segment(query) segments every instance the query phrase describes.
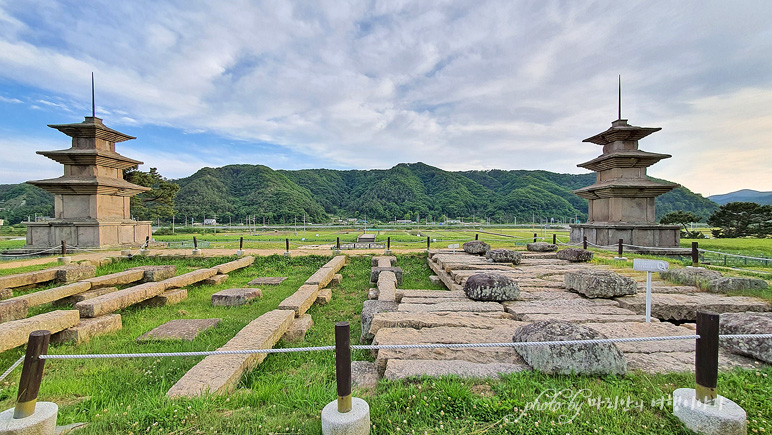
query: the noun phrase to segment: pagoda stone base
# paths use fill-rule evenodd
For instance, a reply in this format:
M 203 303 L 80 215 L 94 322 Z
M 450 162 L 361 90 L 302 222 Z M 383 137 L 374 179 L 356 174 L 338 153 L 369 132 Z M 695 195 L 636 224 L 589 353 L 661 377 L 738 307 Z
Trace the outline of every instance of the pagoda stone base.
M 680 226 L 672 225 L 609 223 L 590 223 L 586 224 L 570 224 L 570 243 L 581 243 L 586 236 L 588 243 L 603 246 L 616 245 L 621 238 L 625 244 L 643 247 L 676 248 L 680 247 Z
M 148 236 L 151 236 L 151 221 L 98 221 L 94 220 L 82 221 L 72 221 L 55 220 L 46 222 L 33 222 L 27 223 L 26 248 L 44 248 L 60 246 L 63 239 L 68 245 L 80 247 L 136 246 L 143 244 Z

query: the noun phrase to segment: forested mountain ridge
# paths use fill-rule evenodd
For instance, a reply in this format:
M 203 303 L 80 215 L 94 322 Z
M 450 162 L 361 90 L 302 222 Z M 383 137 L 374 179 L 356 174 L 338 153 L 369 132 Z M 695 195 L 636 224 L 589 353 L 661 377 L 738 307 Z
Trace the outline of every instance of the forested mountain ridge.
M 186 216 L 200 222 L 203 218 L 216 216 L 220 222 L 242 220 L 247 216 L 254 216 L 260 223 L 264 217 L 271 224 L 303 219 L 304 213 L 308 222 L 329 222 L 332 215 L 344 218 L 355 217 L 386 221 L 397 219 L 443 220 L 475 217 L 479 220 L 490 218 L 492 222 L 529 222 L 533 219 L 540 220 L 570 221 L 577 217 L 581 220 L 586 219 L 587 201 L 570 192 L 595 182 L 595 174 L 562 174 L 545 171 L 501 170 L 450 172 L 420 162 L 399 164 L 389 169 L 379 170 L 331 170 L 327 169 L 275 170 L 263 165 L 232 165 L 216 168 L 203 168 L 190 176 L 173 181 L 181 185 L 175 199 L 175 212 L 179 220 Z M 690 211 L 706 219 L 718 207 L 715 203 L 684 188 L 679 188 L 657 198 L 657 216 L 676 210 Z M 0 186 L 0 206 L 20 203 L 8 193 L 21 192 L 34 200 L 37 207 L 46 193 L 36 196 L 31 190 L 40 189 L 27 185 Z M 19 209 L 9 214 L 5 206 L 0 215 L 14 223 L 29 214 Z

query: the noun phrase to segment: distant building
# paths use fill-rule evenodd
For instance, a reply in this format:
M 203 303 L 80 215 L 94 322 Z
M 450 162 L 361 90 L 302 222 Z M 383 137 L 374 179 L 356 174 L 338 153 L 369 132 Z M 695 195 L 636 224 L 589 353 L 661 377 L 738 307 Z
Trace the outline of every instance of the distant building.
M 217 224 L 216 219 L 204 219 L 203 224 L 206 225 L 215 225 Z

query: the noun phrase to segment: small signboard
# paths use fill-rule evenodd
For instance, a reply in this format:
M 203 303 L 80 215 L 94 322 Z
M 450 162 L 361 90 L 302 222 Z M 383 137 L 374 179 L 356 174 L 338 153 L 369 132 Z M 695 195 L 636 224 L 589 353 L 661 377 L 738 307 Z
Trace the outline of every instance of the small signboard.
M 656 272 L 660 272 L 667 271 L 669 267 L 669 263 L 665 261 L 660 260 L 642 259 L 634 259 L 633 265 L 633 269 L 637 271 Z
M 455 249 L 459 248 L 459 244 L 452 244 L 447 246 L 449 247 L 447 248 L 451 249 Z

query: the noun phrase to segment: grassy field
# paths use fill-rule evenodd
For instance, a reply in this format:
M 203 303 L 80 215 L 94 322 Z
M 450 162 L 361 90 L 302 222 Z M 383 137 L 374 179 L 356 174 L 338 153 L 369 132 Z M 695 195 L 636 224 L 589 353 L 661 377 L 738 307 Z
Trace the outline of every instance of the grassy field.
M 333 352 L 307 352 L 272 355 L 242 379 L 233 394 L 195 399 L 168 400 L 164 393 L 201 358 L 152 358 L 48 361 L 39 399 L 60 404 L 59 423 L 89 422 L 78 434 L 129 434 L 152 433 L 177 434 L 223 433 L 230 434 L 320 434 L 320 410 L 336 397 Z M 504 434 L 512 433 L 561 434 L 607 433 L 612 434 L 690 434 L 672 415 L 668 399 L 677 387 L 693 387 L 693 374 L 647 375 L 640 373 L 608 377 L 550 376 L 527 371 L 494 380 L 469 381 L 450 377 L 399 382 L 381 381 L 375 391 L 355 391 L 356 396 L 365 398 L 370 405 L 373 434 L 415 433 L 422 434 Z M 129 308 L 122 311 L 124 328 L 119 332 L 81 345 L 51 345 L 50 354 L 82 353 L 165 352 L 217 349 L 251 320 L 275 307 L 329 258 L 318 256 L 288 258 L 275 256 L 257 257 L 253 266 L 233 273 L 227 283 L 217 286 L 189 286 L 189 299 L 171 307 Z M 300 344 L 279 343 L 279 347 L 332 345 L 335 321 L 350 321 L 353 344 L 359 340 L 359 317 L 369 286 L 370 256 L 350 257 L 350 263 L 341 271 L 344 280 L 334 289 L 331 303 L 310 308 L 315 324 Z M 772 410 L 768 405 L 772 392 L 772 368 L 721 373 L 718 392 L 740 403 L 748 413 L 749 433 L 772 432 Z M 222 318 L 220 324 L 190 341 L 136 343 L 134 338 L 174 318 Z M 284 284 L 262 287 L 264 297 L 240 308 L 211 307 L 209 297 L 220 289 L 243 286 L 256 276 L 288 276 Z M 230 258 L 175 260 L 139 257 L 98 268 L 100 275 L 143 264 L 177 264 L 180 274 L 192 268 L 210 266 Z M 429 281 L 425 255 L 399 255 L 399 265 L 405 270 L 403 288 L 439 289 Z M 0 385 L 0 410 L 13 407 L 20 368 Z M 21 348 L 0 353 L 0 371 L 4 370 L 24 352 Z M 538 402 L 563 403 L 559 409 L 539 409 Z M 368 352 L 354 351 L 353 360 L 373 360 Z

